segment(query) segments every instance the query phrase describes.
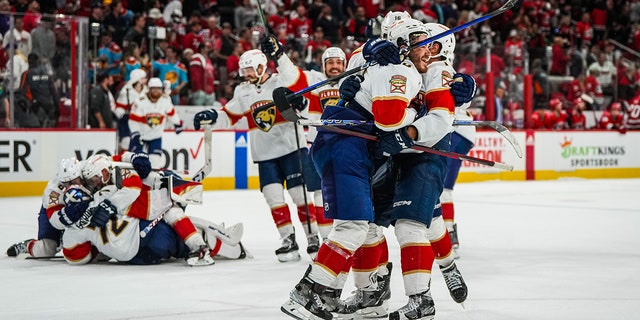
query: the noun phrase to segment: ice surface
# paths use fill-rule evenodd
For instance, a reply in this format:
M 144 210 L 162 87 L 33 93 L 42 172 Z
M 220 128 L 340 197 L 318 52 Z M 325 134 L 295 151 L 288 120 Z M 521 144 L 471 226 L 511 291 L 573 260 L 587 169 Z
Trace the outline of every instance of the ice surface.
M 456 261 L 470 288 L 465 310 L 451 300 L 439 271 L 434 268 L 432 288 L 437 310 L 436 319 L 512 320 L 523 319 L 639 319 L 640 312 L 640 179 L 612 180 L 567 179 L 553 181 L 468 183 L 457 186 L 454 194 L 462 258 Z M 302 275 L 310 261 L 304 250 L 306 243 L 300 224 L 296 222 L 303 261 L 286 264 L 277 262 L 274 251 L 279 245 L 278 235 L 265 201 L 257 190 L 243 191 L 214 191 L 205 193 L 203 206 L 192 206 L 187 209 L 189 214 L 228 224 L 243 222 L 245 233 L 242 241 L 255 258 L 237 261 L 218 260 L 214 266 L 193 268 L 180 261 L 151 266 L 133 266 L 111 263 L 71 266 L 60 260 L 20 260 L 0 254 L 0 319 L 287 319 L 278 309 Z M 37 235 L 36 215 L 40 197 L 22 198 L 0 198 L 3 218 L 0 228 L 0 249 L 4 250 L 14 243 Z M 391 309 L 395 309 L 406 304 L 399 265 L 398 247 L 391 229 L 387 231 L 391 261 L 397 263 L 392 275 Z M 342 296 L 347 296 L 354 287 L 350 278 Z

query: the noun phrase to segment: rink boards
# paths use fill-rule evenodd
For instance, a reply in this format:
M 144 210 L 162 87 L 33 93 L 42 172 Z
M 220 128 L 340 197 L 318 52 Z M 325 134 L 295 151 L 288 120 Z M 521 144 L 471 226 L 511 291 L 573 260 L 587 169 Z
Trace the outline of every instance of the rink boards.
M 513 132 L 524 153 L 523 158 L 518 158 L 511 145 L 499 134 L 493 131 L 479 131 L 470 156 L 507 163 L 514 166 L 514 171 L 508 172 L 464 161 L 458 181 L 463 182 L 491 180 L 544 180 L 565 177 L 596 178 L 623 178 L 640 177 L 640 132 L 629 132 L 622 134 L 615 131 L 538 131 L 527 130 Z M 55 175 L 60 158 L 73 156 L 82 160 L 95 153 L 112 154 L 115 149 L 115 131 L 88 131 L 12 130 L 0 132 L 0 196 L 24 196 L 41 194 L 46 182 Z M 252 162 L 248 144 L 248 135 L 246 131 L 222 131 L 213 132 L 212 151 L 213 170 L 203 183 L 206 190 L 254 189 L 259 187 L 257 165 Z M 163 137 L 163 156 L 165 167 L 182 172 L 194 173 L 204 164 L 203 132 L 186 131 L 179 135 L 167 130 Z

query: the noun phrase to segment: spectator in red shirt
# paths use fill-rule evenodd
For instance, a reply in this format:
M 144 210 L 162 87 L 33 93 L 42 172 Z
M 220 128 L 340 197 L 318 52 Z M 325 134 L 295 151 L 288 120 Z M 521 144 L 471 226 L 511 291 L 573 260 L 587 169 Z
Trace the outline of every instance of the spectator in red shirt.
M 563 76 L 567 76 L 567 65 L 571 59 L 567 52 L 568 43 L 565 45 L 564 39 L 560 37 L 554 37 L 552 48 L 552 59 L 550 73 L 552 75 Z
M 622 111 L 622 104 L 618 101 L 611 103 L 608 110 L 605 110 L 602 115 L 599 122 L 599 128 L 609 130 L 617 130 L 622 133 L 626 133 L 626 126 L 624 120 L 624 114 Z
M 204 43 L 204 38 L 200 33 L 202 29 L 201 23 L 199 19 L 195 19 L 190 22 L 190 32 L 182 38 L 182 50 L 189 48 L 196 52 L 200 45 Z
M 191 100 L 191 105 L 210 106 L 216 101 L 215 97 L 214 72 L 214 66 L 209 56 L 209 54 L 212 48 L 202 43 L 198 46 L 198 53 L 193 55 L 189 64 L 189 82 L 191 86 L 192 93 Z
M 504 48 L 505 46 L 505 56 L 509 58 L 512 62 L 512 66 L 518 66 L 523 67 L 523 61 L 525 49 L 524 46 L 524 42 L 521 37 L 519 31 L 513 28 L 510 32 L 509 38 L 505 43 Z
M 577 130 L 586 130 L 586 117 L 584 112 L 586 105 L 584 101 L 580 98 L 576 98 L 573 102 L 573 108 L 571 111 L 571 115 L 569 119 L 570 125 L 571 128 Z
M 608 20 L 607 14 L 606 5 L 604 1 L 598 3 L 596 0 L 596 7 L 592 10 L 591 14 L 593 25 L 593 37 L 596 42 L 604 39 L 606 31 L 607 23 L 607 18 Z
M 544 113 L 544 124 L 545 128 L 555 130 L 561 130 L 569 128 L 569 126 L 567 122 L 568 116 L 567 112 L 563 110 L 563 102 L 559 99 L 555 98 L 550 100 L 549 105 L 551 110 Z
M 575 32 L 578 48 L 586 47 L 590 46 L 593 36 L 593 29 L 591 23 L 590 14 L 587 12 L 583 13 L 581 21 L 577 22 L 575 28 Z
M 602 90 L 598 82 L 595 77 L 591 76 L 586 76 L 583 71 L 578 78 L 570 82 L 568 87 L 567 94 L 567 100 L 572 101 L 579 97 L 590 103 L 594 107 L 592 102 L 600 103 L 603 98 Z M 593 102 L 588 101 L 583 95 L 585 95 L 590 98 Z
M 309 54 L 309 50 L 312 54 L 319 49 L 323 51 L 332 46 L 332 43 L 325 39 L 324 38 L 324 32 L 322 27 L 315 27 L 313 38 L 307 42 L 305 49 L 305 54 Z
M 30 33 L 34 29 L 40 24 L 41 15 L 40 10 L 40 6 L 38 1 L 31 1 L 28 6 L 28 8 L 25 14 L 23 19 L 24 25 L 24 30 Z
M 229 57 L 226 62 L 228 76 L 229 82 L 233 82 L 238 80 L 239 76 L 239 59 L 244 51 L 241 43 L 236 43 L 232 53 Z
M 307 8 L 303 5 L 299 5 L 296 10 L 298 17 L 294 18 L 289 22 L 288 31 L 288 35 L 296 39 L 301 39 L 310 35 L 312 28 L 312 21 L 307 18 Z
M 277 34 L 288 31 L 288 27 L 289 21 L 285 14 L 285 7 L 282 3 L 277 6 L 277 13 L 268 17 L 268 23 L 272 30 Z
M 364 7 L 360 6 L 356 9 L 354 18 L 347 20 L 346 25 L 346 34 L 354 37 L 356 41 L 364 42 L 366 39 L 366 28 L 369 20 L 365 16 L 365 11 Z
M 239 34 L 240 38 L 237 42 L 241 44 L 243 51 L 248 51 L 254 49 L 253 36 L 252 32 L 250 29 L 246 28 L 242 28 Z
M 627 107 L 627 127 L 631 130 L 640 130 L 640 92 L 639 90 L 635 97 L 629 100 Z

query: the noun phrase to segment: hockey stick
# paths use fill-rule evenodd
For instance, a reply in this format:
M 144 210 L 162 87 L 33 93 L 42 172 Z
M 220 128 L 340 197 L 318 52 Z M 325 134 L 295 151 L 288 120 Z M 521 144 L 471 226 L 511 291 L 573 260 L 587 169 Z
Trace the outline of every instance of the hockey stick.
M 518 0 L 508 0 L 499 8 L 492 12 L 478 18 L 445 31 L 421 41 L 401 50 L 402 55 L 411 50 L 425 45 L 444 37 L 480 23 L 499 15 L 507 11 L 513 7 Z M 368 67 L 378 64 L 374 61 L 370 61 L 360 66 L 346 71 L 339 75 L 324 80 L 295 92 L 287 95 L 287 99 L 288 99 L 305 94 L 330 83 L 336 83 L 341 79 L 360 72 L 368 68 Z M 253 111 L 255 112 L 266 110 L 276 104 L 272 102 L 263 106 L 257 108 Z M 283 114 L 284 119 L 290 120 Z
M 508 164 L 469 156 L 453 152 L 445 151 L 417 144 L 415 144 L 410 148 L 412 149 L 455 159 L 458 159 L 480 164 L 508 171 L 513 171 L 513 166 Z M 350 130 L 334 126 L 326 126 L 325 129 L 338 133 L 361 138 L 372 141 L 379 141 L 378 137 L 374 135 Z

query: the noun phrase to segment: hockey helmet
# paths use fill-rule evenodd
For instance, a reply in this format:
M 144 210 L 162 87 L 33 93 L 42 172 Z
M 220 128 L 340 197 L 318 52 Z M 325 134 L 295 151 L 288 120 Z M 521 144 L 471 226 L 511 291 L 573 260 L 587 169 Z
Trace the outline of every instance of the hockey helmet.
M 147 74 L 144 70 L 140 69 L 134 69 L 136 70 L 132 70 L 129 76 L 129 83 L 134 84 L 138 82 L 143 79 L 145 79 L 147 78 Z
M 343 67 L 346 67 L 346 56 L 344 52 L 341 48 L 337 47 L 331 47 L 326 49 L 322 55 L 322 68 L 326 75 L 326 60 L 333 58 L 337 58 L 343 61 Z
M 421 35 L 429 35 L 428 30 L 423 23 L 418 20 L 414 19 L 404 19 L 397 22 L 390 26 L 387 40 L 395 44 L 400 48 L 411 45 L 413 40 Z
M 248 51 L 247 51 L 242 54 L 239 60 L 239 75 L 244 76 L 243 72 L 242 70 L 246 68 L 253 68 L 259 80 L 265 74 L 267 67 L 267 58 L 263 52 L 257 49 L 253 49 Z M 263 69 L 261 73 L 258 73 L 259 66 L 263 66 Z
M 159 78 L 155 77 L 154 77 L 150 79 L 147 86 L 150 88 L 164 88 L 163 83 Z
M 107 156 L 102 154 L 96 154 L 88 158 L 83 164 L 81 169 L 81 173 L 83 178 L 87 184 L 87 186 L 90 190 L 95 191 L 96 187 L 100 187 L 108 182 L 110 178 L 111 172 L 113 168 L 111 159 Z M 108 175 L 106 178 L 103 172 L 103 171 L 107 169 Z
M 445 57 L 447 62 L 452 65 L 455 57 L 454 53 L 456 42 L 454 35 L 452 33 L 445 36 L 434 41 L 441 44 L 440 52 L 432 57 L 437 57 L 441 56 Z M 433 37 L 450 29 L 442 24 L 434 23 L 425 23 L 425 27 L 426 27 L 429 33 L 429 37 Z
M 74 156 L 69 158 L 64 158 L 60 160 L 59 167 L 56 177 L 60 182 L 66 183 L 71 181 L 81 176 L 80 163 Z
M 401 11 L 389 11 L 385 16 L 381 24 L 381 38 L 388 40 L 389 31 L 391 26 L 395 23 L 401 20 L 408 19 L 412 18 L 410 14 L 405 11 L 399 12 Z

